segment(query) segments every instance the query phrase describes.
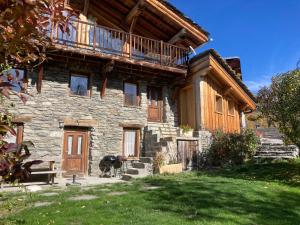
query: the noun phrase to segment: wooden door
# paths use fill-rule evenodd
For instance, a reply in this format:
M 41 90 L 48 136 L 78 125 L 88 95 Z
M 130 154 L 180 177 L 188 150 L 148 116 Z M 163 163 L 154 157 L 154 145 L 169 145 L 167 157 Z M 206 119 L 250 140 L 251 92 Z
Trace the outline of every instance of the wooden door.
M 63 159 L 63 167 L 64 175 L 74 175 L 74 174 L 82 176 L 86 174 L 87 164 L 88 141 L 88 131 L 65 131 L 64 138 Z
M 153 122 L 161 122 L 162 120 L 163 107 L 162 94 L 162 89 L 158 87 L 148 87 L 147 95 L 148 99 L 148 121 Z

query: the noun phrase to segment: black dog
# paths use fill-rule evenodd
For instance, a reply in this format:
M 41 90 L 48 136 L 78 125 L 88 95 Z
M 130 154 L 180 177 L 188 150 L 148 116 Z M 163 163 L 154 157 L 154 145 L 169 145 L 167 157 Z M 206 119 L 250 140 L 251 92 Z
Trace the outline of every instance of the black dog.
M 114 176 L 116 177 L 117 170 L 121 168 L 123 164 L 123 157 L 121 156 L 115 156 L 109 155 L 111 156 L 106 156 L 101 160 L 99 164 L 99 168 L 101 171 L 102 172 L 101 177 L 111 177 L 111 169 L 114 168 Z

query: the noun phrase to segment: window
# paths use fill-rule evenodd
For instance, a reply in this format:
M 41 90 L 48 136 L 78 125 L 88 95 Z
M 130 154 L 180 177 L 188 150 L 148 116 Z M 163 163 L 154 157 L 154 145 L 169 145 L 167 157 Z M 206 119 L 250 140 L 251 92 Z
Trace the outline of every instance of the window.
M 67 141 L 67 149 L 68 155 L 71 155 L 72 154 L 73 142 L 73 136 L 68 136 Z
M 232 116 L 236 115 L 235 114 L 235 106 L 233 101 L 231 100 L 229 100 L 228 103 L 228 114 Z
M 215 102 L 216 106 L 216 109 L 215 109 L 217 113 L 223 113 L 223 109 L 222 98 L 220 95 L 216 95 L 216 104 Z
M 3 75 L 4 82 L 8 82 L 12 85 L 11 89 L 16 92 L 20 92 L 24 91 L 24 82 L 26 78 L 25 75 L 25 70 L 21 69 L 10 69 L 4 72 L 3 73 L 4 77 Z
M 128 82 L 124 83 L 124 104 L 127 106 L 135 106 L 139 105 L 138 87 L 138 85 L 134 83 L 131 83 Z
M 89 96 L 89 77 L 85 75 L 71 74 L 70 79 L 70 89 L 71 95 L 85 96 Z
M 139 157 L 139 137 L 140 133 L 138 129 L 130 128 L 125 128 L 124 131 L 123 138 L 124 136 L 123 145 L 123 155 L 127 158 L 132 158 Z

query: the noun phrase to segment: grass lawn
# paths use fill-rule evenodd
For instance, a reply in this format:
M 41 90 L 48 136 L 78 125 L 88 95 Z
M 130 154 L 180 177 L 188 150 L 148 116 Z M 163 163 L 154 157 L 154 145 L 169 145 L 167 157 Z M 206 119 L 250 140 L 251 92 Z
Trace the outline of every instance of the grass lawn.
M 45 225 L 50 224 L 77 225 L 81 224 L 106 225 L 125 225 L 129 224 L 146 225 L 162 225 L 166 224 L 175 225 L 183 224 L 216 225 L 222 224 L 255 225 L 300 225 L 300 160 L 292 163 L 280 163 L 264 165 L 249 165 L 229 170 L 208 171 L 199 173 L 188 173 L 177 175 L 154 176 L 132 182 L 92 187 L 91 189 L 75 188 L 69 188 L 65 190 L 50 190 L 50 192 L 58 192 L 60 195 L 44 197 L 39 193 L 31 195 L 17 194 L 8 193 L 2 194 L 2 198 L 15 199 L 11 202 L 0 202 L 0 208 L 3 218 L 0 224 L 26 224 L 30 225 L 39 224 Z M 80 201 L 73 201 L 68 198 L 81 195 L 90 195 L 97 196 L 97 199 Z M 36 202 L 52 202 L 50 206 L 32 207 Z M 8 208 L 13 210 L 8 214 Z M 154 186 L 158 188 L 145 188 Z M 110 195 L 111 191 L 115 195 Z

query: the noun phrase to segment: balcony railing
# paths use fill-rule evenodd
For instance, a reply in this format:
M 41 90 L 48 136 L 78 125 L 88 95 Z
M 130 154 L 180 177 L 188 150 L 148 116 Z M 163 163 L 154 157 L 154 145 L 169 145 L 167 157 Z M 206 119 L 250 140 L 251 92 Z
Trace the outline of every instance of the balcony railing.
M 183 48 L 160 41 L 151 39 L 118 30 L 79 20 L 71 20 L 69 26 L 69 33 L 63 32 L 58 27 L 53 27 L 50 30 L 49 35 L 55 43 L 69 47 L 88 50 L 95 52 L 103 53 L 112 55 L 116 55 L 132 59 L 145 61 L 156 64 L 172 67 L 186 67 L 188 60 L 188 49 Z

